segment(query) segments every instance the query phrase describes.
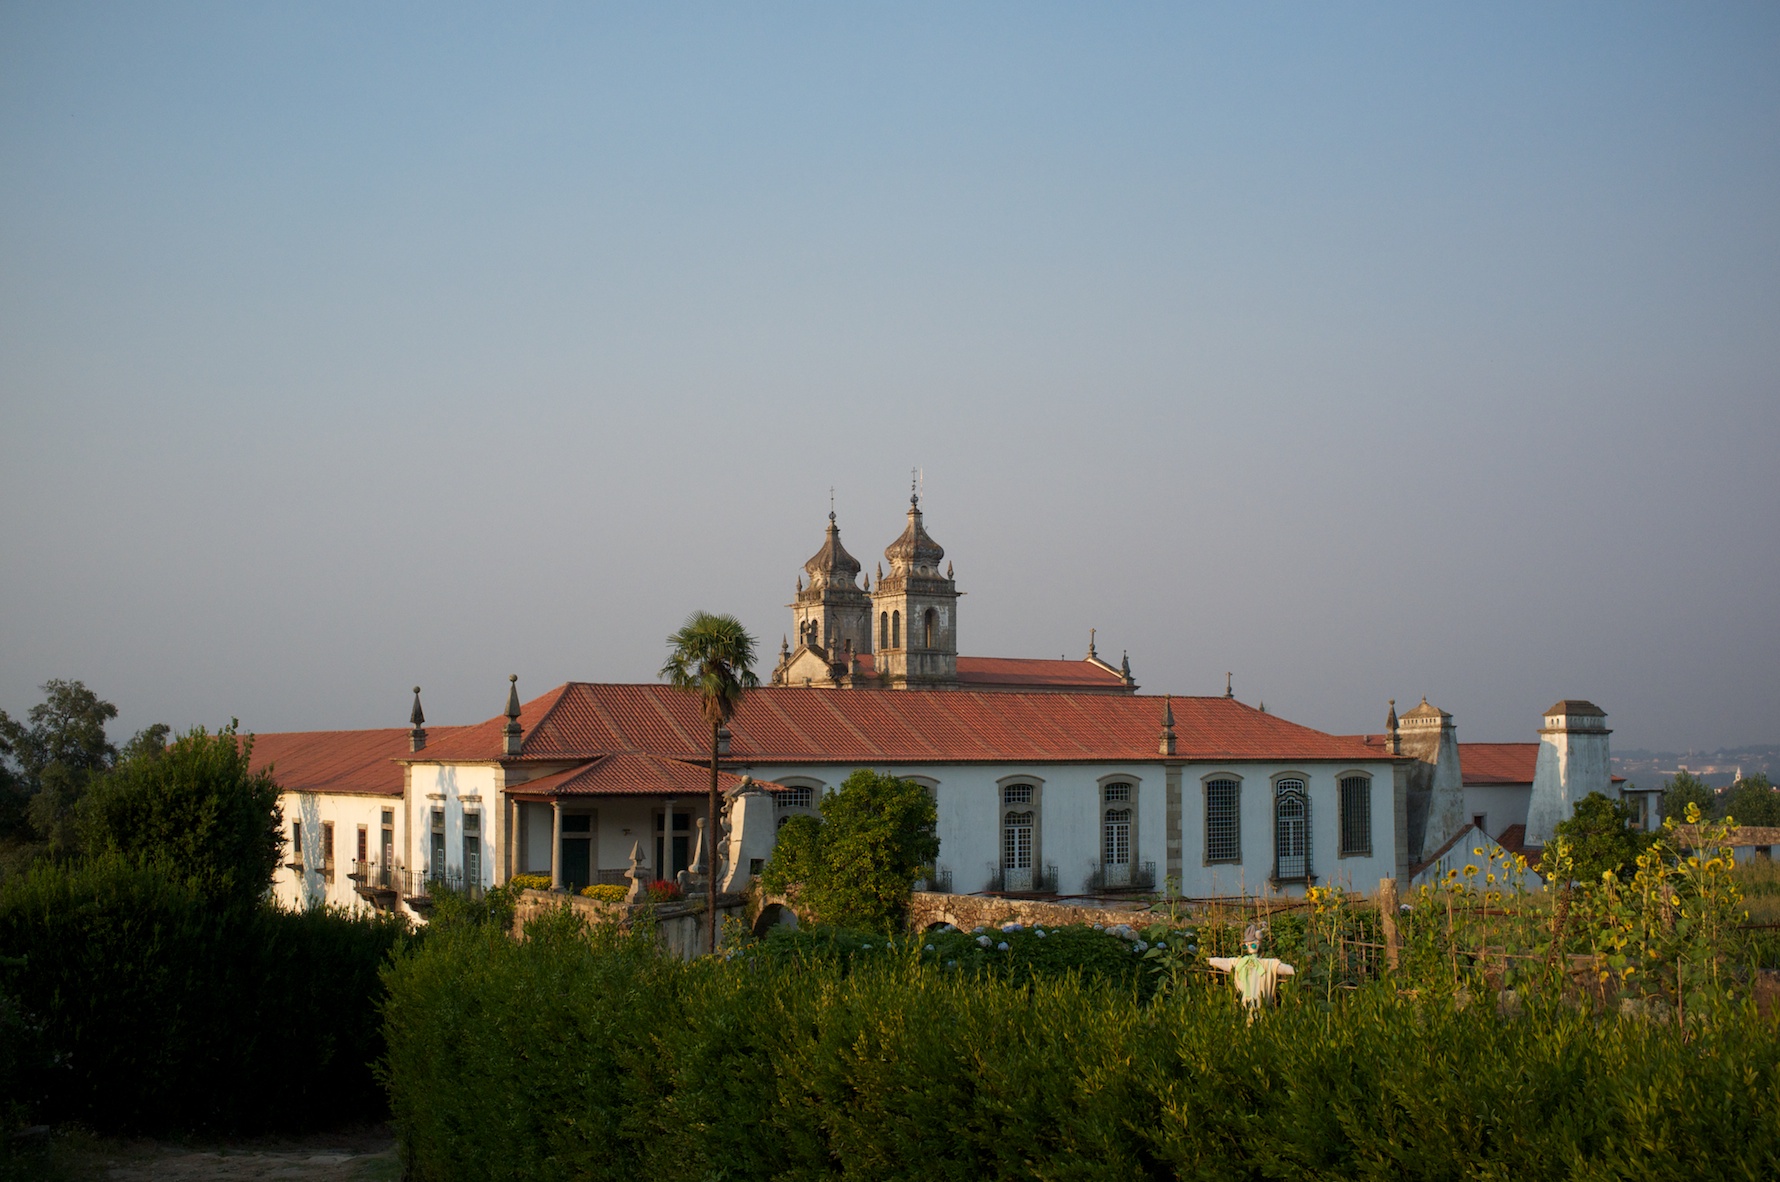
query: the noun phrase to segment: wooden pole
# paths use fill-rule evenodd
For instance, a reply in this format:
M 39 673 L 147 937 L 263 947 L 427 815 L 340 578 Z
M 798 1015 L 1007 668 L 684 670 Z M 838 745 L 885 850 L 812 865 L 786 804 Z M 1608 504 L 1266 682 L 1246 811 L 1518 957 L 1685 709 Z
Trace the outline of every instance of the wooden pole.
M 1387 966 L 1392 973 L 1396 972 L 1399 966 L 1399 940 L 1397 924 L 1399 906 L 1396 883 L 1393 878 L 1380 879 L 1378 894 L 1378 905 Z

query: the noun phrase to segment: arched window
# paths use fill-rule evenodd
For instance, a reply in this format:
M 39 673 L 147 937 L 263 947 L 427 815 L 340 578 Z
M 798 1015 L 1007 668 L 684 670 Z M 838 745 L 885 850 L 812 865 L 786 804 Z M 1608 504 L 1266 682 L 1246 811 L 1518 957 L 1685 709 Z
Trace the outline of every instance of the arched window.
M 880 649 L 890 647 L 889 613 L 880 613 L 880 626 L 879 645 Z
M 1135 837 L 1134 814 L 1134 784 L 1122 781 L 1103 783 L 1101 790 L 1102 801 L 1101 884 L 1109 888 L 1132 886 Z
M 937 647 L 937 614 L 934 608 L 927 608 L 924 614 L 924 648 L 933 649 Z
M 1276 851 L 1275 878 L 1280 881 L 1304 881 L 1310 877 L 1309 809 L 1304 781 L 1296 778 L 1282 778 L 1275 783 Z
M 891 648 L 901 648 L 900 623 L 900 611 L 892 611 L 891 616 Z

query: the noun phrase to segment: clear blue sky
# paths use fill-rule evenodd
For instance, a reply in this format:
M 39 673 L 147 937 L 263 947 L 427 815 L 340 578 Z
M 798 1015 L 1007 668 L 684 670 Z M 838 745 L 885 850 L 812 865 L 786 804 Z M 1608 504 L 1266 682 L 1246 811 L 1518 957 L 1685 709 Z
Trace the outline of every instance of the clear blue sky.
M 1461 739 L 1529 739 L 1554 698 L 1586 696 L 1608 709 L 1620 748 L 1780 741 L 1780 8 L 1769 5 L 1056 6 L 112 5 L 3 3 L 0 29 L 0 708 L 23 712 L 46 677 L 79 677 L 123 708 L 119 729 L 240 719 L 251 730 L 403 725 L 415 681 L 438 723 L 496 714 L 512 671 L 529 695 L 566 679 L 648 680 L 689 609 L 736 612 L 776 651 L 795 574 L 818 545 L 832 484 L 846 543 L 869 567 L 900 529 L 910 466 L 924 467 L 929 526 L 957 564 L 965 652 L 1039 656 L 1128 649 L 1145 689 L 1237 695 L 1325 730 L 1372 729 L 1423 693 L 1458 717 Z

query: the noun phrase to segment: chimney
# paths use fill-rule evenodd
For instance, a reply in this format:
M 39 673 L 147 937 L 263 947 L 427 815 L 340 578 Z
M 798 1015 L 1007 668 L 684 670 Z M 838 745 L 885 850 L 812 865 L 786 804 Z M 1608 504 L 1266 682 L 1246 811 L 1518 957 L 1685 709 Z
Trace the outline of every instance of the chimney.
M 1590 701 L 1566 698 L 1545 711 L 1528 811 L 1524 842 L 1530 846 L 1544 847 L 1554 835 L 1556 824 L 1571 817 L 1576 803 L 1595 791 L 1611 798 L 1617 795 L 1611 781 L 1609 741 L 1610 730 L 1605 727 L 1606 713 Z
M 410 747 L 411 752 L 420 752 L 426 745 L 427 734 L 424 728 L 424 717 L 420 697 L 420 688 L 417 684 L 413 689 L 414 699 L 410 720 L 412 728 L 409 733 Z
M 517 674 L 510 675 L 510 692 L 506 715 L 508 721 L 504 729 L 504 754 L 508 756 L 517 756 L 521 754 L 523 732 L 519 723 L 520 705 L 516 690 Z

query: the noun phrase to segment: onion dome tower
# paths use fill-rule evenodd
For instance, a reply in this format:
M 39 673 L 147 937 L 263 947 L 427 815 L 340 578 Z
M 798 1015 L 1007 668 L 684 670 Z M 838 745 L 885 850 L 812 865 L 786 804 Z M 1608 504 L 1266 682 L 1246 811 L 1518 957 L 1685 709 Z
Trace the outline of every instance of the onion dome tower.
M 876 671 L 883 684 L 893 688 L 918 689 L 956 688 L 957 682 L 957 591 L 949 563 L 942 574 L 939 565 L 946 553 L 925 531 L 917 493 L 911 495 L 905 532 L 884 551 L 891 568 L 889 573 L 881 576 L 871 598 L 876 620 Z
M 850 655 L 863 655 L 872 653 L 871 598 L 856 584 L 862 566 L 842 545 L 834 513 L 831 509 L 824 543 L 804 565 L 808 586 L 801 580 L 792 607 L 798 646 L 823 653 L 830 661 L 846 661 Z

